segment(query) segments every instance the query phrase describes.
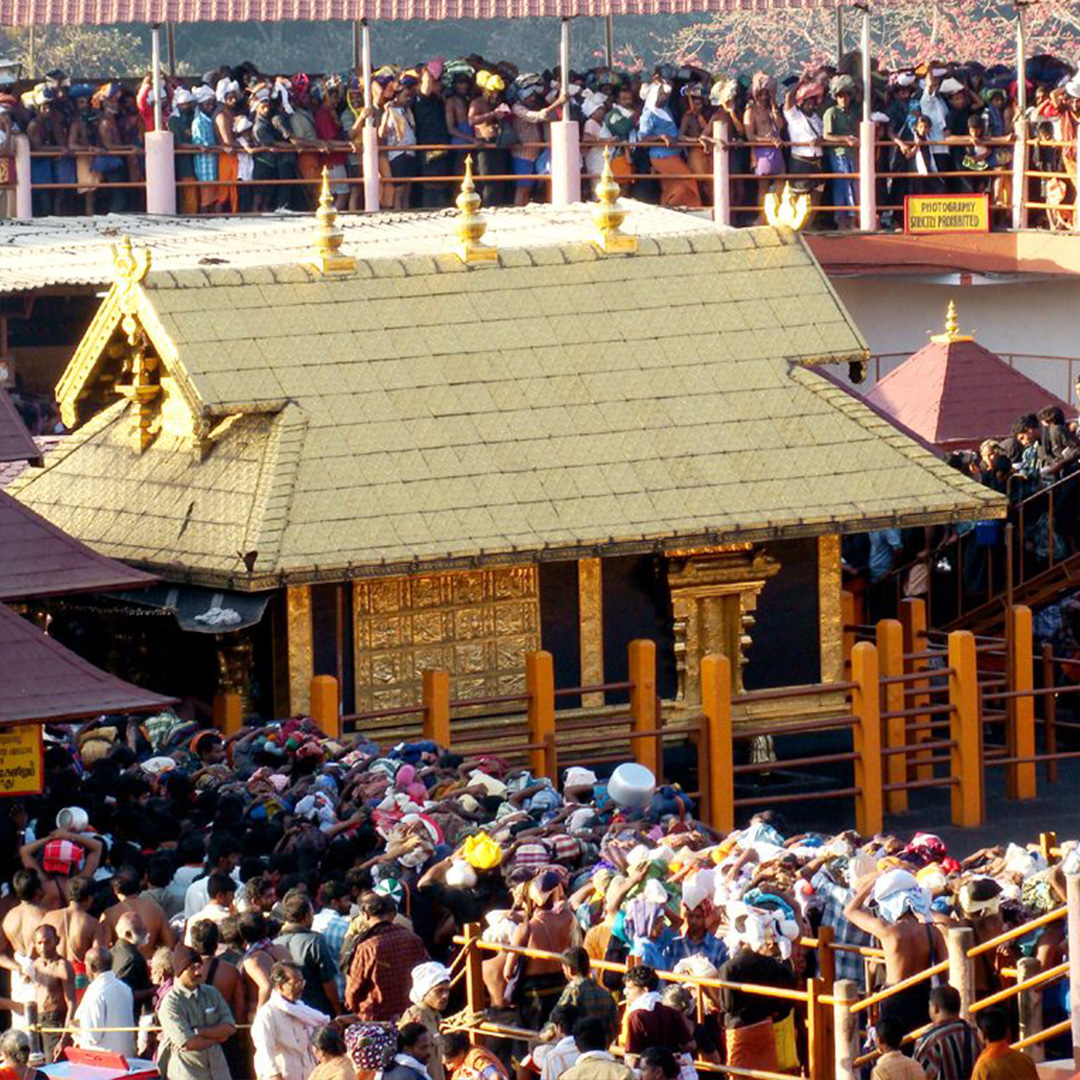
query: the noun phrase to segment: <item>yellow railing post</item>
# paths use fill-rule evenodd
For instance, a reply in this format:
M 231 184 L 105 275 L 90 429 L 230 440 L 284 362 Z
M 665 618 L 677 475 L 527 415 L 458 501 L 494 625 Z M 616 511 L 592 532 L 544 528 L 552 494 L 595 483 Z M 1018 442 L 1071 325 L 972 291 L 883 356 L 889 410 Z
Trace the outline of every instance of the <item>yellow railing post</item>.
M 333 739 L 341 739 L 341 721 L 337 680 L 331 675 L 317 675 L 312 678 L 310 686 L 310 715 L 320 729 Z
M 926 601 L 915 598 L 902 600 L 899 609 L 899 616 L 903 631 L 903 650 L 905 654 L 921 653 L 928 649 Z M 908 772 L 909 779 L 933 779 L 933 766 L 925 762 L 933 755 L 924 752 L 908 755 L 911 762 Z M 911 658 L 904 662 L 905 673 L 921 672 L 928 668 L 928 660 L 924 658 Z M 929 693 L 911 694 L 910 707 L 928 706 L 930 702 Z M 914 744 L 932 739 L 932 732 L 926 728 L 912 733 Z M 927 714 L 914 714 L 908 726 L 916 726 L 926 723 L 931 717 Z M 907 686 L 911 689 L 929 690 L 929 680 L 912 680 Z
M 230 691 L 215 695 L 212 705 L 214 726 L 226 737 L 234 735 L 241 730 L 243 722 L 242 697 L 238 693 Z
M 853 749 L 857 755 L 854 765 L 856 794 L 855 801 L 857 831 L 864 836 L 876 834 L 883 828 L 882 770 L 881 747 L 880 692 L 877 649 L 869 641 L 856 644 L 852 652 L 852 680 L 856 685 L 852 692 L 852 713 L 856 720 L 853 730 Z
M 948 638 L 948 664 L 952 672 L 949 677 L 950 735 L 953 745 L 950 752 L 952 777 L 956 780 L 951 789 L 952 823 L 960 827 L 974 827 L 983 824 L 983 799 L 984 779 L 981 742 L 981 724 L 976 662 L 975 639 L 969 631 L 953 631 Z
M 1058 846 L 1057 836 L 1056 831 L 1048 831 L 1039 833 L 1039 848 L 1048 865 L 1051 865 L 1058 860 L 1058 854 L 1055 850 Z
M 734 829 L 733 731 L 731 709 L 731 684 L 730 661 L 722 654 L 712 654 L 702 658 L 700 669 L 703 716 L 707 734 L 704 764 L 708 773 L 707 790 L 709 798 L 707 824 L 720 832 L 727 833 Z
M 547 736 L 555 734 L 554 674 L 552 653 L 543 650 L 527 653 L 525 658 L 526 680 L 526 689 L 528 696 L 528 743 L 538 745 L 529 751 L 529 765 L 531 773 L 537 778 L 545 776 L 548 763 Z M 558 786 L 558 776 L 550 776 L 552 783 Z
M 877 623 L 876 635 L 881 679 L 904 674 L 903 649 L 903 627 L 897 619 L 884 619 Z M 884 744 L 889 749 L 905 747 L 907 737 L 905 716 L 885 717 L 883 726 Z M 881 699 L 885 712 L 904 711 L 906 683 L 894 682 L 881 685 Z M 886 759 L 884 774 L 889 784 L 907 782 L 907 753 L 892 753 Z M 908 810 L 908 795 L 906 790 L 893 790 L 885 794 L 885 807 L 891 814 Z
M 483 927 L 478 923 L 468 923 L 463 927 L 466 975 L 465 973 L 467 1009 L 470 1017 L 482 1016 L 486 1008 L 486 999 L 483 979 L 482 958 L 479 946 Z
M 1033 646 L 1031 609 L 1022 605 L 1015 605 L 1009 609 L 1007 616 L 1007 690 L 1030 692 L 1033 688 Z M 1031 758 L 1035 753 L 1034 697 L 1028 693 L 1024 696 L 1006 698 L 1006 753 L 1008 757 Z M 1005 766 L 1007 798 L 1019 800 L 1033 799 L 1036 795 L 1036 762 L 1029 761 Z
M 855 626 L 855 614 L 856 608 L 854 594 L 847 590 L 842 590 L 841 595 L 842 649 L 845 672 L 850 671 L 851 656 L 856 640 L 856 634 L 854 630 L 848 628 Z
M 451 744 L 450 715 L 450 677 L 448 672 L 431 670 L 422 672 L 423 728 L 423 738 L 448 749 Z
M 656 691 L 656 646 L 652 640 L 638 639 L 630 642 L 628 649 L 629 680 L 632 685 L 630 691 L 630 710 L 632 721 L 632 730 L 636 733 L 657 730 L 659 722 Z M 635 760 L 650 770 L 659 779 L 663 749 L 661 739 L 638 738 L 633 740 L 632 754 Z

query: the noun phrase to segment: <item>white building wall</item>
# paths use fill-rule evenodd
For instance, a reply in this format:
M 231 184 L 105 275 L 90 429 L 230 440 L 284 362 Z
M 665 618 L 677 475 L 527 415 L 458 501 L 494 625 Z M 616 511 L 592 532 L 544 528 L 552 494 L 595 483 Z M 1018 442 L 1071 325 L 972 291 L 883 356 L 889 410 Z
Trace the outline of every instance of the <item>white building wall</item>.
M 1015 357 L 1014 366 L 1059 396 L 1076 403 L 1075 379 L 1080 373 L 1080 279 L 1061 280 L 1045 279 L 963 287 L 884 275 L 880 277 L 833 277 L 834 287 L 866 339 L 872 353 L 902 353 L 880 364 L 882 375 L 926 343 L 929 333 L 942 333 L 946 309 L 950 298 L 956 303 L 962 332 L 972 334 L 977 341 L 1009 361 L 1009 353 L 1074 358 L 1070 361 Z M 869 389 L 875 378 L 873 365 L 859 390 Z

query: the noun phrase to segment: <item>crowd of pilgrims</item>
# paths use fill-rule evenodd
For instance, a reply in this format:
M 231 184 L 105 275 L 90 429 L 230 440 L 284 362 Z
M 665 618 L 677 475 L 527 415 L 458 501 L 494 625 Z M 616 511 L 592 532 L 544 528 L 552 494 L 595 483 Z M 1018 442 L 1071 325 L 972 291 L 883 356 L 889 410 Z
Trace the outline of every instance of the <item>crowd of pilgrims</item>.
M 768 74 L 715 75 L 696 67 L 661 64 L 651 71 L 627 72 L 604 66 L 569 74 L 565 100 L 560 71 L 523 72 L 510 62 L 491 63 L 478 56 L 448 61 L 434 59 L 410 68 L 383 66 L 372 75 L 370 108 L 358 74 L 270 76 L 250 62 L 206 72 L 200 80 L 165 78 L 160 111 L 175 139 L 179 209 L 187 214 L 312 209 L 322 168 L 328 168 L 338 209 L 362 209 L 362 130 L 369 121 L 377 130 L 383 208 L 438 208 L 450 205 L 467 154 L 473 155 L 485 205 L 521 204 L 545 198 L 550 159 L 545 127 L 551 120 L 576 120 L 581 127 L 586 192 L 603 167 L 605 144 L 610 144 L 614 171 L 628 194 L 667 206 L 697 207 L 710 203 L 714 120 L 725 120 L 733 174 L 731 196 L 738 224 L 756 221 L 765 196 L 785 176 L 826 210 L 815 217 L 815 225 L 853 226 L 858 184 L 855 175 L 863 97 L 857 53 L 835 66 L 819 66 L 781 81 Z M 895 208 L 906 194 L 987 191 L 999 206 L 1008 205 L 1014 124 L 1018 118 L 1015 68 L 932 62 L 887 72 L 874 69 L 870 107 L 877 134 L 879 175 L 878 205 Z M 35 215 L 130 211 L 140 207 L 144 136 L 155 124 L 154 84 L 149 73 L 136 88 L 116 80 L 94 88 L 55 70 L 20 97 L 0 93 L 0 139 L 25 130 L 34 151 Z M 1080 115 L 1080 80 L 1066 63 L 1043 55 L 1029 61 L 1026 70 L 1032 165 L 1061 175 L 1034 180 L 1031 195 L 1048 206 L 1034 212 L 1033 223 L 1070 226 L 1075 189 L 1077 120 Z M 893 209 L 883 210 L 883 225 L 893 222 Z
M 154 1058 L 165 1080 L 350 1080 L 383 1074 L 385 1080 L 694 1080 L 697 1062 L 794 1073 L 807 1061 L 805 1015 L 788 1000 L 746 992 L 739 985 L 800 989 L 821 967 L 810 937 L 826 926 L 843 947 L 881 946 L 883 958 L 866 962 L 856 949 L 834 953 L 837 979 L 854 979 L 860 993 L 898 983 L 946 957 L 946 929 L 966 925 L 982 943 L 1064 903 L 1064 864 L 1049 864 L 1036 846 L 983 849 L 958 862 L 936 835 L 825 835 L 793 829 L 772 810 L 725 836 L 695 818 L 693 801 L 677 785 L 626 789 L 581 765 L 564 769 L 557 785 L 490 754 L 466 761 L 430 742 L 403 743 L 387 752 L 360 736 L 333 740 L 306 718 L 253 724 L 228 738 L 168 710 L 147 719 L 112 717 L 47 731 L 45 792 L 5 804 L 0 823 L 3 1005 L 13 1027 L 0 1041 L 0 1055 L 19 1080 L 35 1077 L 39 1051 L 50 1062 L 74 1045 Z M 1009 1048 L 1017 1023 L 1009 1008 L 982 1010 L 977 1033 L 960 1017 L 957 992 L 927 980 L 886 1000 L 866 1040 L 880 1055 L 874 1075 L 961 1080 L 1035 1076 L 1029 1058 Z M 1066 946 L 1063 923 L 1051 921 L 1015 942 L 983 953 L 973 966 L 979 998 L 1010 984 L 1019 956 L 1034 956 L 1044 971 L 1061 963 Z M 469 1000 L 458 943 L 467 929 L 489 943 L 523 947 L 530 952 L 486 952 Z M 1046 1025 L 1067 1014 L 1059 981 L 1042 989 Z M 502 1025 L 513 1037 L 476 1036 L 481 1020 Z

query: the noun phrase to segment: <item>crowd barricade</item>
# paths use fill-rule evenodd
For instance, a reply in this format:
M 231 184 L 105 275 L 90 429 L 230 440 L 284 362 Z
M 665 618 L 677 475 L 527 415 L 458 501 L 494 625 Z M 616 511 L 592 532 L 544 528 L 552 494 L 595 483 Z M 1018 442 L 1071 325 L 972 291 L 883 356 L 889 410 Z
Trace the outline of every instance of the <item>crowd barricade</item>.
M 144 163 L 144 151 L 138 147 L 99 148 L 77 149 L 52 147 L 29 150 L 26 156 L 26 181 L 31 203 L 31 215 L 38 216 L 34 204 L 40 205 L 43 196 L 49 214 L 55 212 L 55 196 L 63 195 L 68 213 L 81 214 L 85 208 L 85 201 L 91 197 L 98 201 L 98 194 L 108 195 L 111 207 L 100 212 L 137 212 L 145 203 L 146 185 Z M 128 179 L 105 179 L 108 173 L 97 173 L 87 167 L 82 179 L 40 182 L 33 178 L 34 162 L 52 162 L 54 178 L 56 165 L 62 160 L 69 162 L 74 169 L 103 157 L 119 159 L 122 164 L 115 171 L 126 171 Z M 14 185 L 17 189 L 24 180 L 15 169 Z M 124 193 L 122 203 L 117 208 L 116 197 Z

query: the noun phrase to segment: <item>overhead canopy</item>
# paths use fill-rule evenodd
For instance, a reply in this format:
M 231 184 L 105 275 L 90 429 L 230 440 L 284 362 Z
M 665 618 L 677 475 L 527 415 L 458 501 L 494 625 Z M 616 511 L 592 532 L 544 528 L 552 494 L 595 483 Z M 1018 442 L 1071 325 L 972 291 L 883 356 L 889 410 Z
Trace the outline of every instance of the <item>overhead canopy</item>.
M 0 386 L 0 462 L 19 462 L 32 461 L 39 464 L 42 456 L 29 431 L 20 417 L 8 392 Z
M 173 700 L 138 688 L 98 669 L 45 634 L 10 609 L 0 605 L 0 655 L 3 659 L 0 683 L 0 724 L 81 719 L 107 713 L 150 712 L 172 705 Z
M 0 600 L 7 601 L 31 597 L 125 588 L 134 589 L 153 582 L 154 577 L 98 553 L 0 490 Z
M 0 25 L 17 26 L 52 24 L 178 23 L 313 20 L 431 20 L 636 15 L 686 14 L 838 7 L 836 0 L 0 0 Z
M 246 593 L 170 583 L 162 583 L 145 589 L 117 594 L 116 599 L 141 606 L 160 609 L 173 615 L 183 630 L 201 633 L 220 633 L 240 630 L 258 623 L 263 617 L 270 593 Z

